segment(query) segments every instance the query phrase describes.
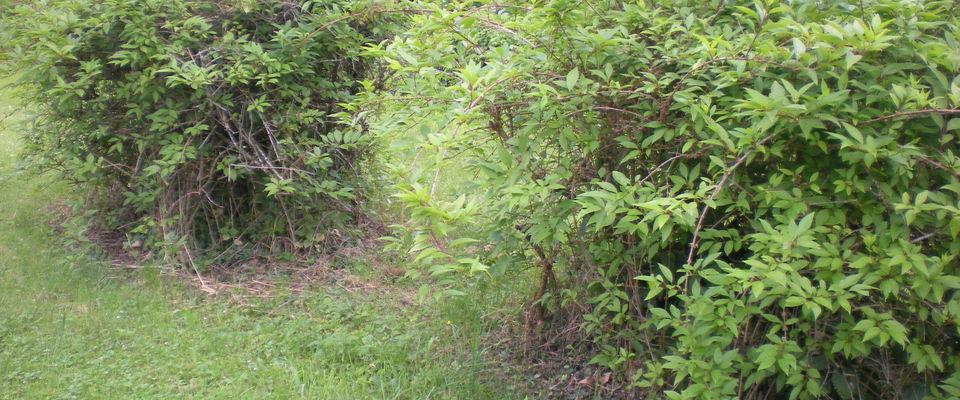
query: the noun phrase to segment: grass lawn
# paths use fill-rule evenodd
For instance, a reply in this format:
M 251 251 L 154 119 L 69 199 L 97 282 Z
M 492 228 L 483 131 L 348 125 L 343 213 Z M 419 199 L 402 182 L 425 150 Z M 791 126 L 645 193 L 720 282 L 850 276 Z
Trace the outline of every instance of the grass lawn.
M 180 398 L 227 399 L 303 398 L 320 399 L 498 399 L 515 397 L 511 389 L 484 377 L 489 366 L 479 361 L 482 350 L 478 344 L 480 313 L 433 305 L 399 304 L 387 294 L 366 294 L 337 288 L 314 288 L 300 292 L 279 288 L 270 299 L 250 298 L 241 303 L 220 296 L 210 297 L 182 280 L 159 274 L 156 268 L 121 272 L 85 253 L 64 251 L 50 225 L 51 204 L 70 197 L 69 188 L 52 177 L 20 172 L 15 168 L 16 130 L 9 119 L 0 127 L 0 399 L 68 398 L 89 399 Z M 13 110 L 9 93 L 0 92 L 0 117 Z

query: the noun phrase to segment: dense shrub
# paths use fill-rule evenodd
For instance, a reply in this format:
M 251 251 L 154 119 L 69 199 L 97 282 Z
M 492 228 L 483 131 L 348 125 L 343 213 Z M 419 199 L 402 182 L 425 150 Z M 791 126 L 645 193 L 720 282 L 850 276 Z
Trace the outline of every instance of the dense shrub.
M 111 198 L 98 204 L 112 227 L 126 228 L 132 238 L 175 251 L 185 248 L 222 249 L 228 245 L 253 244 L 274 249 L 312 248 L 349 233 L 360 214 L 357 205 L 364 195 L 364 174 L 373 141 L 364 129 L 341 129 L 342 119 L 351 120 L 340 104 L 350 100 L 357 89 L 356 79 L 379 71 L 357 55 L 364 43 L 380 41 L 393 26 L 387 9 L 373 3 L 341 1 L 305 2 L 239 0 L 235 2 L 132 0 L 34 2 L 16 9 L 8 20 L 20 49 L 16 56 L 25 94 L 40 114 L 29 142 L 34 161 L 63 171 L 69 178 L 98 187 L 97 196 Z
M 575 323 L 581 330 L 560 344 L 594 343 L 592 362 L 610 369 L 637 391 L 670 398 L 940 398 L 960 396 L 960 310 L 958 256 L 960 249 L 960 165 L 956 136 L 960 131 L 960 9 L 955 2 L 881 0 L 796 2 L 756 1 L 553 1 L 471 2 L 418 17 L 411 32 L 369 51 L 388 58 L 398 73 L 394 99 L 405 101 L 400 108 L 383 98 L 368 103 L 388 113 L 377 129 L 420 131 L 418 168 L 397 168 L 399 198 L 407 204 L 412 221 L 399 230 L 393 247 L 410 250 L 438 278 L 478 272 L 507 273 L 530 267 L 540 268 L 530 323 L 556 339 Z M 471 182 L 454 202 L 440 196 L 445 178 Z

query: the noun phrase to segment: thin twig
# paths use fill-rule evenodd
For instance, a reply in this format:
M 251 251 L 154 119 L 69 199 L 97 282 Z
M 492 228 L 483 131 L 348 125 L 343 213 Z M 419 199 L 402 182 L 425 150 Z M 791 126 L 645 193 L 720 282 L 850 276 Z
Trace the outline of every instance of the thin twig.
M 479 17 L 476 17 L 476 20 L 481 22 L 490 27 L 494 29 L 511 35 L 530 46 L 531 48 L 536 49 L 538 46 L 522 36 L 519 33 L 508 28 L 503 25 L 488 19 Z
M 465 108 L 463 112 L 466 113 L 475 108 L 486 95 L 494 88 L 508 81 L 520 76 L 515 74 L 506 76 L 498 80 L 487 87 Z M 430 197 L 432 198 L 435 194 L 441 174 L 441 167 L 438 163 L 431 186 Z M 451 136 L 451 140 L 456 139 L 465 121 L 460 121 L 455 128 Z M 444 148 L 441 157 L 444 158 L 448 155 L 448 149 Z
M 13 109 L 7 114 L 1 117 L 0 118 L 0 124 L 4 123 L 7 119 L 9 119 L 26 109 L 25 105 Z
M 919 242 L 923 241 L 932 237 L 937 233 L 934 231 L 912 239 L 911 238 L 910 243 L 915 244 Z
M 921 110 L 917 110 L 901 112 L 896 113 L 885 116 L 872 119 L 859 123 L 858 126 L 869 124 L 895 118 L 904 117 L 912 117 L 927 114 L 943 114 L 947 115 L 952 114 L 960 114 L 960 109 L 925 109 Z
M 709 65 L 713 63 L 724 61 L 748 61 L 768 64 L 796 71 L 799 68 L 772 61 L 758 58 L 735 56 L 721 57 L 704 61 L 690 69 L 685 75 L 678 80 L 672 92 L 665 98 L 661 107 L 659 120 L 662 121 L 666 116 L 670 102 L 681 88 L 683 82 L 693 74 Z
M 662 162 L 650 171 L 644 178 L 637 182 L 637 186 L 638 186 L 650 179 L 656 172 L 666 165 L 678 159 L 683 158 L 695 158 L 701 156 L 703 152 L 706 148 L 695 153 L 690 154 L 684 153 L 673 156 Z
M 294 172 L 303 173 L 311 176 L 315 176 L 315 173 L 297 168 L 275 166 L 271 167 L 263 166 L 259 166 L 244 164 L 239 164 L 235 163 L 233 164 L 229 164 L 228 167 L 233 168 L 244 168 L 264 170 L 277 170 L 290 171 Z
M 207 293 L 212 295 L 217 293 L 217 291 L 206 284 L 194 262 L 193 258 L 187 246 L 183 244 L 182 248 L 184 251 L 191 266 L 195 272 L 201 285 L 201 290 Z
M 776 134 L 771 134 L 758 142 L 749 150 L 742 155 L 722 176 L 717 186 L 706 201 L 711 201 L 715 199 L 717 195 L 721 192 L 731 175 L 756 149 L 774 136 Z M 708 204 L 704 204 L 698 219 L 689 248 L 687 260 L 687 265 L 692 265 L 695 252 L 698 245 L 699 234 L 702 228 L 705 217 L 710 207 Z
M 916 157 L 922 161 L 951 174 L 959 178 L 960 178 L 960 172 L 958 172 L 945 166 L 941 163 L 931 159 L 925 156 L 918 155 L 914 157 Z
M 416 9 L 406 8 L 404 9 L 372 9 L 350 14 L 331 20 L 303 36 L 300 43 L 300 46 L 304 45 L 311 40 L 313 36 L 327 30 L 341 22 L 345 21 L 379 14 L 398 13 L 423 14 L 429 14 L 434 12 L 434 10 L 426 9 Z

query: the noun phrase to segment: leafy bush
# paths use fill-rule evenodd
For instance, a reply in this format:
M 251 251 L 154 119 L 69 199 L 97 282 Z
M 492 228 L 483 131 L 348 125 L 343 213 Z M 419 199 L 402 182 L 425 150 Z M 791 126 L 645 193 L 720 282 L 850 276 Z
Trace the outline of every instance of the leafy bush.
M 185 248 L 215 249 L 249 243 L 273 249 L 313 248 L 347 233 L 360 214 L 357 205 L 364 195 L 364 175 L 373 141 L 363 129 L 341 129 L 342 119 L 352 120 L 340 104 L 351 99 L 357 88 L 356 79 L 377 71 L 369 61 L 358 58 L 362 44 L 382 39 L 394 26 L 384 7 L 371 3 L 340 1 L 323 2 L 241 1 L 234 2 L 129 0 L 40 2 L 17 8 L 9 20 L 20 48 L 16 67 L 23 68 L 22 88 L 40 114 L 29 144 L 35 162 L 61 170 L 74 181 L 91 184 L 113 200 L 99 204 L 115 227 L 127 227 L 131 238 L 176 251 Z
M 469 2 L 416 18 L 413 29 L 389 44 L 369 48 L 371 54 L 386 57 L 398 73 L 393 98 L 406 102 L 398 108 L 381 98 L 367 103 L 389 114 L 378 123 L 379 129 L 420 129 L 420 163 L 413 173 L 398 167 L 398 196 L 408 207 L 413 222 L 397 233 L 394 248 L 410 250 L 439 277 L 465 272 L 511 273 L 532 266 L 541 269 L 531 308 L 531 326 L 559 329 L 578 323 L 582 334 L 566 344 L 594 343 L 592 362 L 613 370 L 637 391 L 669 398 L 942 398 L 960 396 L 960 305 L 957 255 L 960 250 L 960 160 L 956 146 L 960 120 L 960 10 L 955 2 L 882 0 L 797 2 L 688 1 L 638 2 L 548 0 L 541 2 Z M 436 187 L 453 168 L 468 171 L 453 178 L 469 182 L 458 201 L 445 201 Z

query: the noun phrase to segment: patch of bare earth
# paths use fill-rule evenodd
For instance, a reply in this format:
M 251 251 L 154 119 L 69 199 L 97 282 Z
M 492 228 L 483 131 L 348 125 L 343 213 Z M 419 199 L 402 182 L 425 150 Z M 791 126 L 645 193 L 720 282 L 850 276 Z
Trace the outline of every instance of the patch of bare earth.
M 605 399 L 630 399 L 639 398 L 637 393 L 627 388 L 623 382 L 616 381 L 610 371 L 588 364 L 588 354 L 592 354 L 589 343 L 589 338 L 585 337 L 579 323 L 571 322 L 562 327 L 550 327 L 530 322 L 537 319 L 531 313 L 519 314 L 503 310 L 495 318 L 501 319 L 503 328 L 487 337 L 487 347 L 499 349 L 499 353 L 492 357 L 512 360 L 510 368 L 499 371 L 505 379 L 515 376 L 523 376 L 526 380 L 523 384 L 524 391 L 531 394 L 531 398 L 568 400 Z
M 270 298 L 280 293 L 301 292 L 309 290 L 338 289 L 365 297 L 391 298 L 400 306 L 412 305 L 416 291 L 393 283 L 407 271 L 388 265 L 379 258 L 380 244 L 372 237 L 356 242 L 353 246 L 339 248 L 333 253 L 309 260 L 279 261 L 263 256 L 252 257 L 231 262 L 207 266 L 203 272 L 194 268 L 190 260 L 176 260 L 159 266 L 161 273 L 183 281 L 191 282 L 200 290 L 212 296 L 225 296 L 235 303 L 243 306 L 251 298 Z M 124 234 L 98 229 L 91 229 L 86 232 L 87 239 L 94 244 L 116 270 L 134 270 L 146 268 L 144 263 L 156 264 L 149 252 L 143 252 L 140 243 L 128 243 Z M 342 263 L 351 260 L 360 260 L 370 266 L 369 279 L 352 274 Z

